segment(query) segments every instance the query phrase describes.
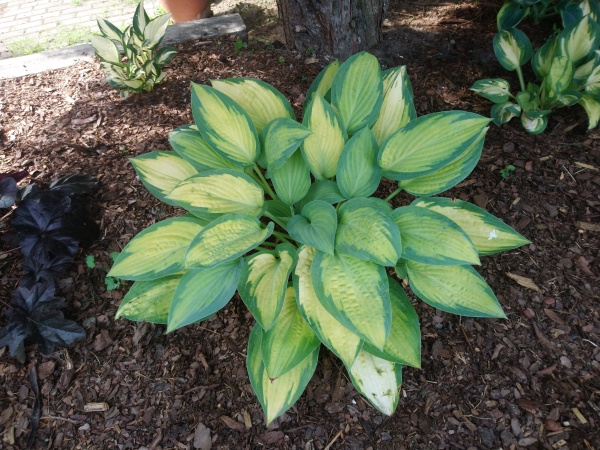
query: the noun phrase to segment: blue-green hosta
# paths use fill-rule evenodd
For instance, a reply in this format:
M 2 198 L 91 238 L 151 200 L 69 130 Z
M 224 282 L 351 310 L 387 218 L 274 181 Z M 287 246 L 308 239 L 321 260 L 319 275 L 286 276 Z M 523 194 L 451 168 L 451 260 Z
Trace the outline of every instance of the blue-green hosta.
M 548 117 L 553 109 L 578 104 L 584 108 L 589 118 L 589 129 L 596 128 L 600 119 L 600 25 L 598 21 L 600 17 L 600 2 L 596 0 L 584 0 L 580 2 L 563 2 L 561 13 L 564 28 L 534 52 L 529 38 L 521 31 L 514 27 L 502 28 L 494 38 L 494 51 L 501 65 L 509 71 L 517 71 L 521 90 L 514 96 L 511 92 L 509 82 L 499 78 L 478 80 L 471 89 L 494 103 L 491 113 L 494 123 L 500 125 L 509 121 L 514 117 L 520 117 L 521 122 L 526 131 L 532 134 L 538 134 L 544 131 L 548 123 Z M 530 60 L 537 78 L 536 83 L 525 83 L 522 68 Z
M 131 160 L 141 180 L 158 199 L 189 211 L 184 215 L 158 222 L 137 235 L 122 251 L 108 275 L 134 281 L 116 316 L 165 324 L 169 332 L 212 316 L 225 306 L 237 292 L 256 320 L 248 343 L 247 366 L 251 384 L 270 422 L 290 408 L 301 395 L 316 368 L 321 343 L 342 360 L 356 388 L 382 413 L 391 414 L 397 406 L 402 365 L 420 366 L 420 330 L 417 314 L 401 284 L 389 275 L 395 270 L 423 301 L 439 309 L 460 315 L 505 318 L 493 291 L 471 266 L 479 264 L 481 256 L 514 248 L 529 242 L 506 224 L 471 203 L 434 196 L 466 178 L 479 159 L 490 119 L 460 110 L 416 117 L 411 86 L 404 66 L 382 72 L 375 56 L 360 52 L 341 65 L 336 62 L 327 67 L 311 86 L 301 124 L 284 96 L 260 80 L 247 78 L 213 81 L 213 87 L 192 84 L 192 110 L 195 124 L 175 129 L 169 136 L 174 151 L 151 152 Z M 384 177 L 398 182 L 398 189 L 384 200 L 372 196 Z M 411 204 L 394 209 L 388 202 L 403 189 L 419 197 Z
M 170 18 L 170 14 L 166 14 L 150 19 L 144 9 L 143 0 L 141 0 L 133 17 L 133 24 L 122 31 L 107 20 L 98 17 L 97 22 L 102 35 L 91 35 L 91 42 L 104 70 L 107 74 L 107 81 L 109 85 L 120 90 L 121 96 L 126 97 L 132 92 L 139 93 L 152 90 L 156 84 L 161 83 L 167 74 L 161 69 L 171 61 L 176 52 L 173 47 L 166 47 L 158 48 L 165 34 Z M 127 58 L 127 62 L 123 62 L 118 44 L 121 46 Z

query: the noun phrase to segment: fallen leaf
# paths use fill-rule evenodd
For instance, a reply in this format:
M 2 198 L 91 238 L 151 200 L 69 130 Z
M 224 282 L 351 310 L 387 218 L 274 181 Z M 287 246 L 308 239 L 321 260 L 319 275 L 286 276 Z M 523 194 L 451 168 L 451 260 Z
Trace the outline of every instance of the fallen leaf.
M 565 323 L 560 317 L 559 315 L 552 310 L 548 309 L 544 309 L 544 312 L 548 318 L 549 318 L 556 323 L 562 325 L 566 324 Z
M 600 231 L 600 224 L 590 223 L 589 222 L 577 221 L 576 224 L 577 227 L 582 230 L 598 232 Z
M 285 436 L 283 432 L 281 431 L 267 431 L 259 436 L 260 439 L 267 445 L 272 445 L 278 442 L 284 438 Z
M 536 414 L 538 410 L 539 404 L 539 402 L 538 402 L 524 398 L 519 398 L 521 399 L 517 399 L 517 403 L 521 408 L 526 410 L 527 411 L 532 414 Z
M 38 376 L 40 380 L 44 380 L 46 378 L 51 374 L 52 374 L 55 368 L 56 364 L 54 361 L 47 361 L 43 363 L 41 363 L 38 367 Z
M 540 288 L 529 278 L 509 272 L 506 273 L 507 276 L 515 281 L 520 285 L 526 288 L 533 290 L 537 292 L 541 292 Z

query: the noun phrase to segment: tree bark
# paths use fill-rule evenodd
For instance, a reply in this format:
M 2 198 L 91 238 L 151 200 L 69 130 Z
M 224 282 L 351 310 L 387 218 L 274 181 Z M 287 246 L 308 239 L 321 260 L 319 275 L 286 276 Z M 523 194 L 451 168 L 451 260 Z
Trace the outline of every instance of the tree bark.
M 286 41 L 289 48 L 294 48 L 302 54 L 310 53 L 310 49 L 321 56 L 328 57 L 334 57 L 344 60 L 353 54 L 363 50 L 367 50 L 383 39 L 381 30 L 388 4 L 388 0 L 277 0 L 279 11 L 283 24 Z

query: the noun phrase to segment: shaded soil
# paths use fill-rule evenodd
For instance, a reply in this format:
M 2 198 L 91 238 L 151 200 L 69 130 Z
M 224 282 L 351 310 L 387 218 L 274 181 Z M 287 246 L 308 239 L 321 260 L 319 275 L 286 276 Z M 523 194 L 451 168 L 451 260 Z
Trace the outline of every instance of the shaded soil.
M 481 161 L 470 177 L 444 195 L 469 200 L 498 216 L 533 241 L 529 246 L 484 259 L 479 270 L 500 299 L 509 320 L 460 319 L 415 301 L 422 328 L 422 370 L 406 368 L 399 406 L 393 417 L 382 416 L 355 392 L 340 361 L 323 347 L 315 375 L 297 404 L 268 429 L 245 370 L 246 341 L 254 320 L 237 297 L 212 319 L 165 335 L 165 327 L 113 319 L 127 286 L 107 292 L 103 279 L 111 263 L 110 253 L 119 250 L 137 233 L 153 223 L 180 212 L 155 200 L 138 181 L 127 158 L 151 151 L 168 149 L 167 132 L 191 121 L 189 82 L 206 83 L 211 79 L 244 76 L 257 77 L 275 86 L 289 99 L 299 115 L 306 90 L 324 64 L 286 51 L 282 43 L 251 42 L 239 56 L 234 53 L 233 42 L 225 38 L 218 42 L 180 44 L 167 81 L 151 93 L 123 99 L 105 84 L 97 63 L 83 63 L 68 69 L 1 82 L 0 87 L 0 172 L 29 170 L 35 180 L 48 182 L 75 170 L 98 177 L 101 186 L 93 198 L 95 214 L 103 238 L 77 256 L 77 266 L 59 281 L 59 293 L 69 301 L 68 315 L 86 328 L 86 338 L 45 358 L 28 346 L 28 364 L 21 365 L 0 348 L 0 448 L 25 448 L 34 401 L 29 380 L 30 365 L 37 365 L 43 415 L 34 448 L 126 449 L 131 448 L 204 448 L 227 449 L 375 449 L 600 448 L 600 312 L 600 132 L 587 130 L 587 118 L 577 106 L 555 112 L 544 135 L 530 137 L 516 123 L 490 128 Z M 406 63 L 413 86 L 418 114 L 459 108 L 488 115 L 490 103 L 468 91 L 475 79 L 508 75 L 495 61 L 491 46 L 499 2 L 409 2 L 392 0 L 383 42 L 374 51 L 385 68 Z M 0 299 L 8 303 L 20 277 L 20 255 L 0 252 Z M 85 255 L 94 255 L 96 266 L 91 270 L 84 262 Z M 105 411 L 84 412 L 92 403 L 101 403 Z M 500 171 L 509 164 L 516 169 L 505 179 Z M 395 206 L 411 202 L 411 197 L 396 197 Z M 7 231 L 8 219 L 1 220 L 0 232 Z M 384 184 L 381 195 L 392 188 Z M 542 29 L 534 37 L 544 39 Z

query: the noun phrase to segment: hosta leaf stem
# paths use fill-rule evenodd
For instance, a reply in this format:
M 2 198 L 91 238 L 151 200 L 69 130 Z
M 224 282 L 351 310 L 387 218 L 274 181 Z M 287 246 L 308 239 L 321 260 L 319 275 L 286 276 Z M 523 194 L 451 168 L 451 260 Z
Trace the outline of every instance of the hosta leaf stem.
M 258 177 L 258 180 L 255 180 L 260 184 L 270 197 L 274 200 L 279 200 L 278 196 L 277 196 L 271 188 L 267 181 L 264 177 L 257 164 L 255 162 L 254 166 L 254 170 Z
M 275 231 L 272 234 L 276 237 L 282 241 L 286 243 L 290 243 L 291 238 L 287 234 Z
M 519 81 L 520 83 L 521 91 L 526 91 L 526 86 L 523 75 L 521 66 L 517 66 L 516 69 L 516 71 L 518 75 Z
M 397 189 L 393 191 L 390 195 L 385 198 L 385 201 L 388 202 L 389 202 L 403 190 L 401 189 L 403 188 L 399 187 Z

